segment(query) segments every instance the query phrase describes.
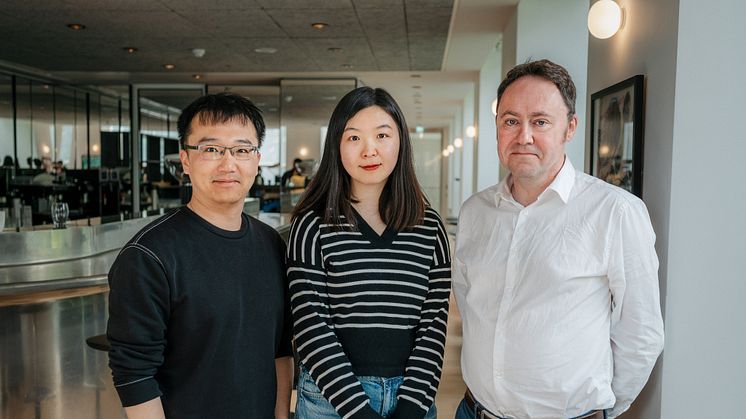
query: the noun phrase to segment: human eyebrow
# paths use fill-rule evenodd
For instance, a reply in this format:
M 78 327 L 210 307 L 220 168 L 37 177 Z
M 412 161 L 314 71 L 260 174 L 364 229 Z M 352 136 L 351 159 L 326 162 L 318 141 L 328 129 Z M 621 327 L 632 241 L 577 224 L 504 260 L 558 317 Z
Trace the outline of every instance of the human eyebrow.
M 378 126 L 377 125 L 376 129 L 386 128 L 390 129 L 394 129 L 388 124 L 383 124 Z
M 507 116 L 519 117 L 521 115 L 519 115 L 515 112 L 509 110 L 507 111 L 506 111 L 501 114 L 500 113 L 500 118 L 503 118 Z
M 354 127 L 348 127 L 346 128 L 345 128 L 343 132 L 352 131 L 358 131 L 360 130 Z
M 551 117 L 551 115 L 545 112 L 541 112 L 535 112 L 530 114 L 530 115 L 532 118 L 539 117 Z

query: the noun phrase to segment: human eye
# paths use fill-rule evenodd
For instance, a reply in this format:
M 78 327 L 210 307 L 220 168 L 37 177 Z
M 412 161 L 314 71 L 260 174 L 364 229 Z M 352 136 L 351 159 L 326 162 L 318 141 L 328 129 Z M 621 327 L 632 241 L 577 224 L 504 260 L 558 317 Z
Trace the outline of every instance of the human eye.
M 347 138 L 349 139 L 347 140 L 352 141 L 357 141 L 361 138 L 357 137 L 359 136 L 353 135 Z
M 387 133 L 379 133 L 377 136 L 378 139 L 381 139 L 390 137 L 391 136 Z
M 219 154 L 220 152 L 219 148 L 217 146 L 211 145 L 202 145 L 201 147 L 200 145 L 200 150 L 202 153 L 209 154 Z
M 512 127 L 518 125 L 518 120 L 513 118 L 507 118 L 509 119 L 505 119 L 503 123 L 504 123 L 505 126 Z
M 253 148 L 249 146 L 243 146 L 239 147 L 236 147 L 233 152 L 237 155 L 247 156 L 251 154 L 253 150 Z
M 535 125 L 541 128 L 545 128 L 549 127 L 550 124 L 549 121 L 548 121 L 544 119 L 539 119 L 534 122 Z

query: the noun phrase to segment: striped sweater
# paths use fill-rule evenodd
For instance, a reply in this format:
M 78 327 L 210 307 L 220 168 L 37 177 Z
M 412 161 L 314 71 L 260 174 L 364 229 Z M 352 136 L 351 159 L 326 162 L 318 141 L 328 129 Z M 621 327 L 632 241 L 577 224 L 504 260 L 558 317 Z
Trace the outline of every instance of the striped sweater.
M 288 275 L 294 324 L 295 342 L 300 361 L 342 418 L 381 418 L 372 408 L 356 376 L 404 377 L 393 418 L 423 418 L 433 403 L 440 378 L 446 334 L 450 284 L 450 255 L 448 241 L 443 224 L 436 212 L 428 208 L 422 225 L 400 232 L 387 229 L 380 237 L 356 212 L 357 229 L 353 227 L 342 218 L 339 227 L 323 223 L 318 213 L 310 212 L 296 218 L 291 227 L 288 249 Z

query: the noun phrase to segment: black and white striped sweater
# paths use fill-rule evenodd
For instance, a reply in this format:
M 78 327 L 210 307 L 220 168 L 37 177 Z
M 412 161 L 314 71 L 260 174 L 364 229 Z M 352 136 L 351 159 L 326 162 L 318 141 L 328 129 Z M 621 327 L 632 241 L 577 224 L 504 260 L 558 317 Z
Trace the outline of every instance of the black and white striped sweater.
M 446 335 L 449 298 L 451 261 L 447 236 L 442 221 L 435 211 L 428 208 L 422 225 L 400 232 L 387 229 L 380 237 L 357 213 L 357 229 L 341 218 L 339 228 L 324 223 L 318 214 L 310 212 L 296 218 L 292 224 L 288 248 L 288 276 L 293 314 L 295 343 L 301 362 L 342 418 L 381 418 L 371 407 L 356 376 L 405 377 L 398 396 L 395 418 L 422 418 L 433 404 L 441 373 Z

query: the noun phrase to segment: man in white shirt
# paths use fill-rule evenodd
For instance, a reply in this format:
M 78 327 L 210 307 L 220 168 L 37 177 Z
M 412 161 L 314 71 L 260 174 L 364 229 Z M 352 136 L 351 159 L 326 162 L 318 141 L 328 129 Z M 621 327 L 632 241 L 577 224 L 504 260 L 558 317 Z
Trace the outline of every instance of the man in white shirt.
M 524 63 L 512 69 L 498 88 L 497 127 L 499 161 L 511 172 L 502 182 L 472 196 L 463 206 L 459 219 L 452 283 L 463 323 L 462 371 L 468 390 L 456 414 L 456 419 L 489 418 L 534 419 L 598 418 L 615 417 L 628 409 L 643 387 L 663 346 L 663 326 L 659 303 L 658 262 L 654 247 L 655 235 L 644 203 L 630 193 L 576 170 L 565 154 L 565 146 L 577 129 L 574 82 L 564 68 L 547 60 Z

